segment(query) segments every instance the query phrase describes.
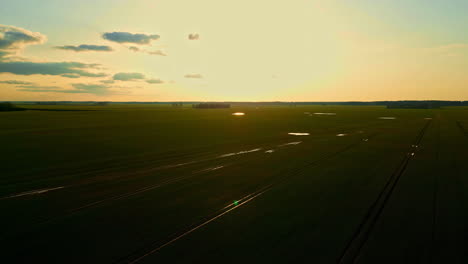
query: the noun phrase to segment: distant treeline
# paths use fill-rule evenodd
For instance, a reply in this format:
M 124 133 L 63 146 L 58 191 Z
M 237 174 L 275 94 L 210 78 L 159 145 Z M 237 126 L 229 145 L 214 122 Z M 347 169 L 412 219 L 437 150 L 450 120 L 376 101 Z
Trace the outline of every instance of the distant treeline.
M 54 102 L 34 102 L 34 104 L 39 105 L 55 105 L 62 104 L 62 102 L 52 101 Z M 65 103 L 64 101 L 63 103 Z
M 45 105 L 63 105 L 67 104 L 78 105 L 88 105 L 105 106 L 109 104 L 111 102 L 99 102 L 93 101 L 89 102 L 67 101 L 42 101 L 38 102 L 22 102 L 20 103 L 26 104 Z
M 192 107 L 195 108 L 205 109 L 220 108 L 230 108 L 231 106 L 230 104 L 224 103 L 201 103 L 197 104 L 192 104 Z
M 468 101 L 451 101 L 429 100 L 418 101 L 414 100 L 406 100 L 404 101 L 373 101 L 369 102 L 353 101 L 331 102 L 284 102 L 280 101 L 264 102 L 231 102 L 227 101 L 221 103 L 232 105 L 257 106 L 281 105 L 286 106 L 315 105 L 327 105 L 372 106 L 387 106 L 393 104 L 415 104 L 426 103 L 437 104 L 441 107 L 448 106 L 468 106 Z M 47 102 L 27 101 L 16 102 L 14 103 L 27 104 L 56 105 L 64 105 L 68 104 L 75 105 L 95 105 L 101 102 L 91 101 L 51 101 Z M 193 101 L 187 101 L 183 102 L 177 101 L 179 102 L 105 102 L 108 104 L 156 104 L 158 105 L 177 104 L 194 105 L 205 104 L 205 102 Z
M 440 108 L 440 106 L 441 106 L 439 102 L 391 102 L 387 104 L 387 108 L 392 109 L 433 109 Z

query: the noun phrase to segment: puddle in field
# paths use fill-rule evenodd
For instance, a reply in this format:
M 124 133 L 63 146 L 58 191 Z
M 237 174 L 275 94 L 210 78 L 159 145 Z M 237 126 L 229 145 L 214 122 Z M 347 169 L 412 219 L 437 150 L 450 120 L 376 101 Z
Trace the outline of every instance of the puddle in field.
M 346 134 L 338 134 L 335 136 L 342 137 L 348 135 Z
M 292 142 L 284 144 L 278 145 L 280 147 L 291 145 L 297 145 L 302 143 L 302 141 L 297 141 L 299 142 Z
M 275 151 L 273 150 L 269 150 L 265 151 L 265 153 L 273 153 Z
M 256 152 L 261 150 L 261 148 L 258 148 L 250 150 L 236 152 L 232 153 L 225 154 L 218 156 L 221 157 L 228 157 L 236 155 L 246 154 L 247 153 Z
M 322 113 L 316 112 L 318 113 L 314 113 L 314 115 L 336 115 L 336 113 Z
M 24 196 L 31 195 L 33 195 L 45 193 L 51 191 L 61 189 L 66 187 L 62 186 L 60 187 L 50 188 L 46 189 L 42 189 L 30 191 L 24 192 L 9 196 L 1 198 L 2 199 L 12 198 Z
M 309 133 L 295 132 L 292 132 L 288 133 L 288 135 L 300 136 L 304 136 L 311 135 Z
M 237 116 L 243 116 L 246 114 L 242 112 L 234 112 L 236 113 L 232 113 L 232 115 Z
M 391 120 L 393 120 L 397 118 L 395 117 L 380 117 L 377 119 Z
M 367 139 L 364 139 L 362 140 L 366 142 L 370 139 L 365 138 Z

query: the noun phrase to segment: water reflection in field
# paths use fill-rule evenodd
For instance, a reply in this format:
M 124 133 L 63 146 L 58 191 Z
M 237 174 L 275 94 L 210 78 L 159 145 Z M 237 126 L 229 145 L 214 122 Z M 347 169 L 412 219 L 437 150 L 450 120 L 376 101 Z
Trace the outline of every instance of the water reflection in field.
M 287 134 L 297 136 L 305 136 L 310 135 L 310 133 L 300 132 L 290 132 Z
M 318 112 L 314 113 L 314 115 L 336 115 L 336 113 L 325 113 Z

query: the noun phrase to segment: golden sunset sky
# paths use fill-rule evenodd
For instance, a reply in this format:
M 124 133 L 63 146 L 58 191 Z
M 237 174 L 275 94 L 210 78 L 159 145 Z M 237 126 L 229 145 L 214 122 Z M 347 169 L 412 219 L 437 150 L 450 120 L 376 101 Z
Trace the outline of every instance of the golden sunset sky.
M 462 0 L 272 0 L 93 0 L 68 1 L 52 0 L 3 0 L 0 4 L 0 101 L 70 100 L 119 101 L 297 101 L 443 100 L 468 100 L 468 1 Z

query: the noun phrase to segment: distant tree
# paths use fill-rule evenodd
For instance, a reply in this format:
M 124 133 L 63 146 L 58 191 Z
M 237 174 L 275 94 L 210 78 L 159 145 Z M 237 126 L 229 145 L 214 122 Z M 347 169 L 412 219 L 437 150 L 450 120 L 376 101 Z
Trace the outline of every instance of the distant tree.
M 0 104 L 0 111 L 17 111 L 26 110 L 23 108 L 17 107 L 13 104 L 9 102 L 3 102 L 1 103 Z

